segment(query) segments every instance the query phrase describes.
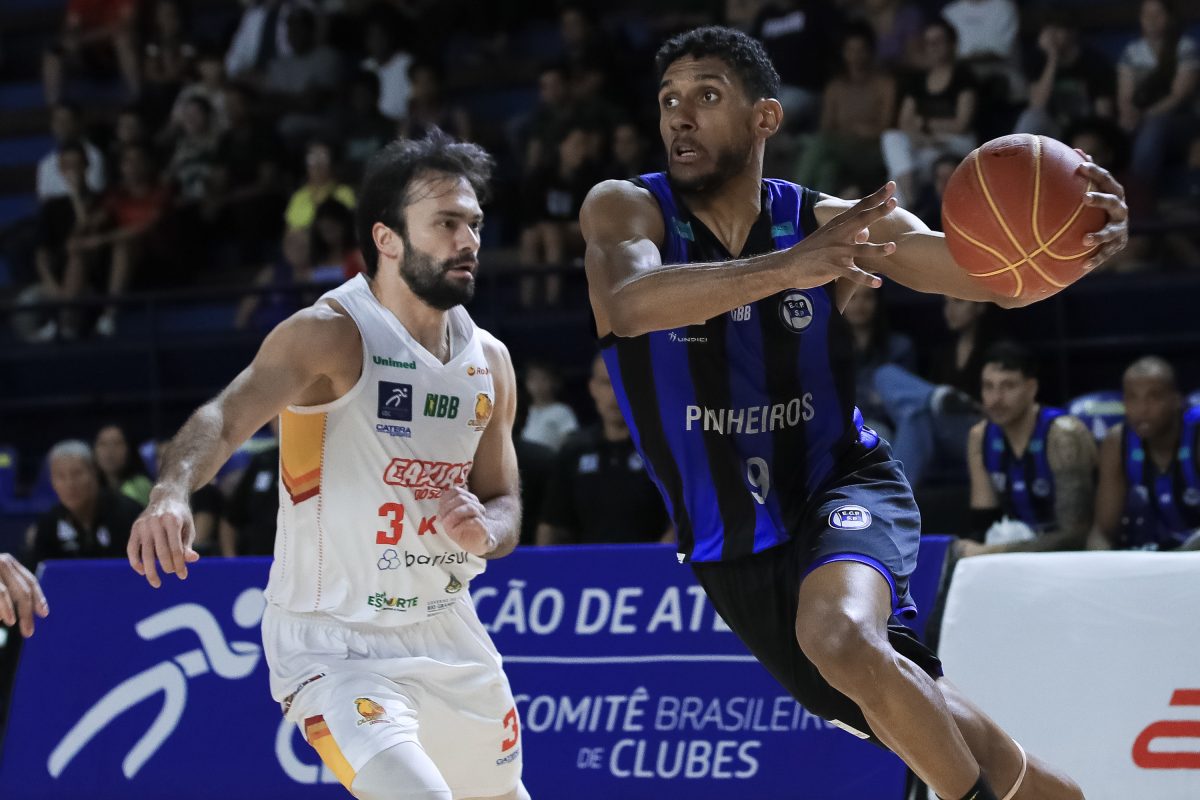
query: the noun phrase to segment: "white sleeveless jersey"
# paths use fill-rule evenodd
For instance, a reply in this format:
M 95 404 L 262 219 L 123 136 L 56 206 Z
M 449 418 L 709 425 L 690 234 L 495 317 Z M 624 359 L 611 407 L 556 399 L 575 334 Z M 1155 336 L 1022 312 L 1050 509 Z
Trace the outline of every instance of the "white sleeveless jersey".
M 280 507 L 273 563 L 266 592 L 269 603 L 295 613 L 312 613 L 344 622 L 391 627 L 422 621 L 464 598 L 471 579 L 483 571 L 485 560 L 465 552 L 442 532 L 437 516 L 439 494 L 447 486 L 466 483 L 480 438 L 492 414 L 495 393 L 479 331 L 461 306 L 449 311 L 452 359 L 444 365 L 425 350 L 374 296 L 362 275 L 325 294 L 318 303 L 334 299 L 355 321 L 363 341 L 362 376 L 348 393 L 325 406 L 289 407 L 280 417 Z

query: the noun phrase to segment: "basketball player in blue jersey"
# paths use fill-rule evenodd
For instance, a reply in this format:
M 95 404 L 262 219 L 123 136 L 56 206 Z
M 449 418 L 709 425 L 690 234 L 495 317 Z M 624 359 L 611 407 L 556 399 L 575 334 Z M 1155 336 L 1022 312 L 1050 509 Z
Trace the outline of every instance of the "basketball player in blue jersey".
M 1200 408 L 1185 409 L 1173 367 L 1160 357 L 1147 356 L 1133 363 L 1123 375 L 1124 421 L 1110 429 L 1100 449 L 1100 479 L 1095 524 L 1088 546 L 1093 549 L 1190 550 L 1200 549 Z
M 811 711 L 898 753 L 942 798 L 1067 800 L 1083 796 L 1072 781 L 1031 756 L 942 678 L 938 661 L 900 623 L 914 612 L 907 585 L 916 557 L 921 524 L 911 491 L 888 446 L 863 424 L 854 407 L 852 344 L 840 312 L 858 285 L 879 286 L 875 272 L 917 290 L 1006 304 L 953 263 L 943 239 L 895 204 L 892 183 L 857 203 L 828 197 L 790 183 L 762 178 L 764 146 L 783 121 L 778 76 L 759 43 L 732 29 L 703 27 L 669 40 L 658 52 L 660 127 L 670 171 L 596 186 L 581 211 L 590 294 L 613 386 L 648 471 L 659 486 L 677 529 L 680 557 L 691 565 L 718 612 L 774 676 Z M 1108 210 L 1109 224 L 1089 236 L 1101 243 L 1094 264 L 1117 252 L 1128 238 L 1123 190 L 1105 171 L 1090 163 L 1080 168 L 1098 188 L 1088 202 Z
M 1092 525 L 1095 496 L 1096 449 L 1094 439 L 1084 423 L 1061 410 L 1037 403 L 1038 382 L 1034 360 L 1028 351 L 1016 344 L 1003 342 L 990 348 L 985 356 L 981 380 L 983 408 L 987 418 L 973 427 L 968 435 L 967 460 L 970 477 L 970 504 L 973 530 L 984 534 L 1003 517 L 1025 526 L 1025 538 L 988 544 L 962 539 L 957 546 L 959 557 L 996 553 L 1083 549 Z

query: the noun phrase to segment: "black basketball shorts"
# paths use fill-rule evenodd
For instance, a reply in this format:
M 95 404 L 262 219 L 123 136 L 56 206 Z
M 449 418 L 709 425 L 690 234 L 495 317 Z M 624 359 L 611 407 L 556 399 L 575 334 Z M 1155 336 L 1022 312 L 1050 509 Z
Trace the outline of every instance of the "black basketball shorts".
M 908 580 L 915 568 L 920 536 L 920 515 L 899 462 L 892 458 L 890 447 L 882 439 L 872 448 L 857 446 L 852 458 L 812 501 L 801 530 L 788 542 L 755 554 L 721 562 L 692 562 L 694 573 L 719 614 L 769 672 L 810 712 L 847 727 L 880 745 L 857 705 L 826 682 L 798 645 L 795 629 L 801 581 L 816 568 L 833 561 L 848 560 L 863 563 L 879 571 L 891 588 L 893 614 L 887 627 L 891 646 L 936 679 L 943 674 L 939 660 L 904 623 L 916 617 L 916 609 L 908 590 Z

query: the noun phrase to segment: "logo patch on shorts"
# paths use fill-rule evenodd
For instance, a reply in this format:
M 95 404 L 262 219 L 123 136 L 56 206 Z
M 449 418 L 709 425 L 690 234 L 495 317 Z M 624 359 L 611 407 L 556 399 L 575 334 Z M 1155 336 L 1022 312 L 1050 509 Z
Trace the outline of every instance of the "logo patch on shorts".
M 844 505 L 832 511 L 827 522 L 831 527 L 843 530 L 859 530 L 867 528 L 872 524 L 872 514 L 864 507 L 857 505 Z
M 357 725 L 372 724 L 391 721 L 386 715 L 386 711 L 382 706 L 372 699 L 364 697 L 359 697 L 354 700 L 357 713 L 363 718 L 357 722 Z

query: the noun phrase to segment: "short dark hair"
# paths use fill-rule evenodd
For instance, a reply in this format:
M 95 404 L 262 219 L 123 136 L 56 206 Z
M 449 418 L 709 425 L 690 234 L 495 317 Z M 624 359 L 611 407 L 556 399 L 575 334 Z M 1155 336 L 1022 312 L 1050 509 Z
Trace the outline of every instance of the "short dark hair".
M 752 100 L 777 97 L 780 89 L 780 77 L 761 43 L 752 37 L 736 29 L 718 26 L 707 26 L 694 29 L 668 39 L 658 50 L 654 59 L 659 81 L 667 69 L 676 61 L 685 57 L 702 58 L 710 56 L 720 58 L 730 67 L 740 80 L 745 90 Z
M 470 184 L 481 203 L 485 202 L 494 164 L 492 157 L 479 145 L 458 141 L 434 126 L 423 139 L 401 139 L 394 141 L 375 154 L 367 163 L 356 209 L 356 229 L 368 275 L 374 277 L 378 267 L 378 256 L 371 231 L 376 222 L 382 223 L 403 236 L 407 235 L 404 214 L 405 209 L 412 201 L 410 190 L 412 183 L 428 173 L 440 173 L 465 178 Z
M 985 353 L 983 361 L 983 367 L 992 365 L 1004 370 L 1018 372 L 1027 378 L 1037 379 L 1037 364 L 1029 349 L 1013 341 L 1001 341 L 991 346 Z

